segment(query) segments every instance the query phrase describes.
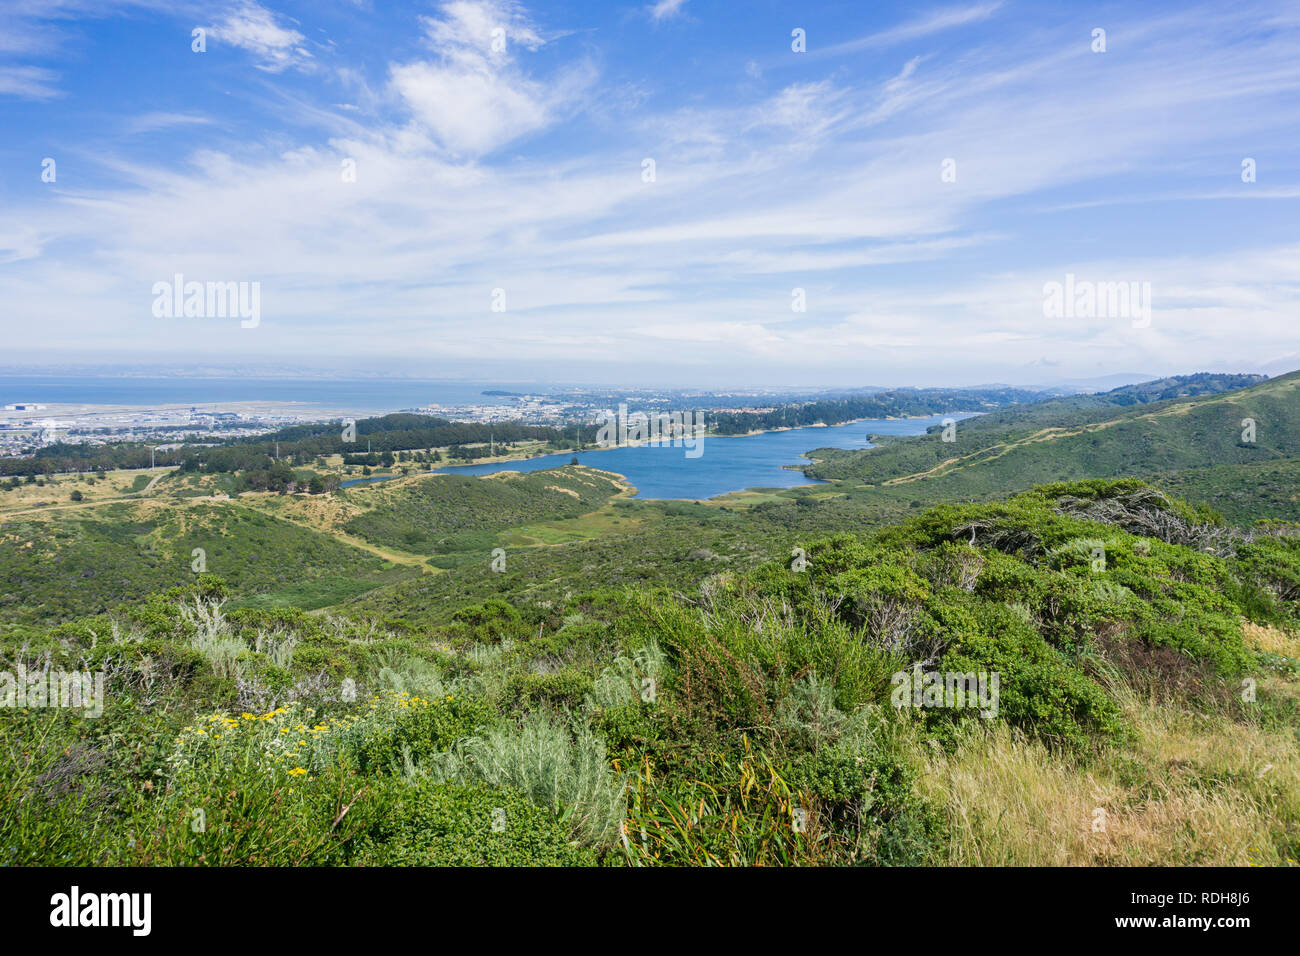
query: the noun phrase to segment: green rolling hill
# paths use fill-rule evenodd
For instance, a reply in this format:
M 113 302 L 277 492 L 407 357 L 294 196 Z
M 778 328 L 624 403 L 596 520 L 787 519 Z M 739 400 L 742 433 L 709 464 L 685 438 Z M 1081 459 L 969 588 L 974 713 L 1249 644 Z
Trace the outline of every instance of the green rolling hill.
M 343 530 L 376 544 L 398 547 L 411 552 L 440 554 L 478 549 L 490 550 L 500 530 L 536 521 L 574 518 L 600 508 L 623 488 L 617 476 L 588 467 L 572 465 L 549 471 L 526 473 L 505 472 L 485 479 L 460 475 L 432 475 L 406 481 L 355 487 L 344 492 L 346 499 L 367 509 L 341 526 Z
M 233 501 L 197 503 L 128 501 L 71 511 L 13 517 L 0 521 L 0 624 L 50 622 L 100 612 L 158 591 L 195 582 L 195 549 L 201 549 L 206 572 L 222 576 L 234 593 L 255 603 L 291 603 L 307 609 L 332 604 L 372 588 L 394 582 L 410 571 L 327 535 L 257 511 Z
M 944 442 L 938 429 L 923 437 L 881 439 L 879 448 L 862 451 L 819 449 L 810 454 L 818 461 L 806 470 L 810 476 L 898 490 L 914 487 L 919 497 L 986 497 L 1053 481 L 1138 475 L 1151 477 L 1197 469 L 1220 468 L 1219 479 L 1231 483 L 1239 479 L 1222 470 L 1234 466 L 1248 469 L 1242 480 L 1272 464 L 1283 481 L 1294 477 L 1284 462 L 1300 455 L 1300 371 L 1257 384 L 1219 393 L 1102 408 L 1071 398 L 1001 412 L 959 423 L 955 442 Z M 1187 480 L 1212 497 L 1213 474 Z M 1254 441 L 1243 440 L 1244 420 L 1254 422 Z

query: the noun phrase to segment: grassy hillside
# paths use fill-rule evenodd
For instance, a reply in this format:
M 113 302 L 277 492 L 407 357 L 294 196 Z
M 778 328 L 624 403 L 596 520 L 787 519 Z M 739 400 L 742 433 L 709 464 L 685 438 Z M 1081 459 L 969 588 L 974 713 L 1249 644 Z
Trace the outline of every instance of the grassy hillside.
M 222 576 L 236 601 L 252 606 L 289 606 L 310 609 L 333 605 L 419 573 L 429 553 L 467 552 L 484 567 L 501 534 L 512 528 L 577 519 L 607 503 L 623 487 L 615 476 L 582 466 L 526 475 L 508 474 L 482 480 L 458 476 L 420 477 L 358 487 L 330 496 L 260 494 L 220 500 L 176 498 L 120 499 L 34 510 L 24 498 L 9 515 L 0 514 L 0 579 L 7 584 L 0 598 L 0 622 L 27 623 L 57 621 L 106 610 L 119 602 L 194 581 L 194 549 L 202 549 L 205 571 Z
M 127 603 L 109 615 L 63 625 L 7 654 L 7 664 L 103 670 L 112 685 L 99 720 L 48 707 L 0 710 L 0 863 L 394 864 L 487 863 L 568 864 L 1279 864 L 1300 856 L 1300 641 L 1300 527 L 1240 533 L 1138 481 L 1051 485 L 1001 503 L 937 507 L 873 532 L 801 540 L 805 563 L 782 557 L 745 573 L 702 574 L 678 587 L 607 587 L 519 607 L 495 598 L 457 608 L 445 621 L 395 630 L 362 616 L 222 607 L 219 582 Z M 999 675 L 996 694 L 965 703 L 897 694 L 912 670 Z
M 806 470 L 812 477 L 854 480 L 881 486 L 939 481 L 942 488 L 928 491 L 954 497 L 980 496 L 1057 480 L 1162 473 L 1170 471 L 1224 465 L 1254 465 L 1300 455 L 1300 430 L 1293 426 L 1300 417 L 1300 373 L 1291 373 L 1245 389 L 1187 399 L 1178 398 L 1127 407 L 1087 418 L 1069 399 L 992 414 L 958 424 L 955 442 L 944 442 L 938 429 L 923 437 L 880 439 L 881 448 L 860 451 L 818 450 L 811 453 L 819 462 Z M 1243 441 L 1243 419 L 1255 421 L 1255 441 Z
M 855 488 L 848 493 L 825 485 L 760 494 L 738 494 L 717 503 L 617 499 L 597 512 L 574 519 L 541 522 L 502 531 L 494 541 L 507 552 L 504 572 L 494 572 L 483 549 L 433 559 L 446 573 L 398 582 L 361 596 L 346 604 L 348 612 L 378 617 L 395 626 L 420 627 L 444 622 L 461 605 L 497 597 L 522 607 L 557 607 L 568 595 L 609 586 L 690 587 L 711 576 L 751 570 L 759 564 L 788 555 L 798 541 L 849 527 L 874 528 L 914 512 L 905 495 L 886 497 Z
M 425 553 L 478 550 L 489 552 L 499 530 L 541 520 L 571 519 L 599 508 L 623 488 L 617 476 L 584 466 L 566 466 L 556 470 L 529 473 L 503 472 L 484 479 L 457 475 L 436 475 L 350 488 L 343 492 L 344 499 L 365 509 L 342 525 L 343 530 L 372 542 L 397 546 L 409 551 Z
M 191 583 L 196 575 L 194 549 L 202 549 L 206 572 L 220 574 L 238 594 L 272 602 L 282 591 L 293 595 L 296 605 L 309 608 L 336 603 L 360 592 L 395 581 L 407 571 L 339 541 L 229 502 L 178 503 L 142 501 L 112 503 L 81 509 L 27 514 L 0 520 L 0 622 L 47 623 L 98 612 L 166 588 Z
M 1218 465 L 1169 472 L 1153 478 L 1172 494 L 1191 501 L 1208 505 L 1234 524 L 1247 526 L 1260 519 L 1300 520 L 1300 459 L 1288 458 L 1243 465 Z

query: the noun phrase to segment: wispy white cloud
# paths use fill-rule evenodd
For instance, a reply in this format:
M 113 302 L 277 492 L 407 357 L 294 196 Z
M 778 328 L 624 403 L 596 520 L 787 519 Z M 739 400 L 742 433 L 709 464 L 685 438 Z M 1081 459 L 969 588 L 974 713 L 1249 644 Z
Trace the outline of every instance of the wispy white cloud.
M 212 121 L 209 117 L 197 114 L 156 111 L 137 116 L 128 121 L 126 125 L 127 132 L 132 134 L 143 133 L 178 127 L 211 125 Z
M 35 100 L 46 100 L 61 95 L 57 86 L 58 74 L 51 70 L 33 66 L 0 66 L 0 94 Z
M 519 64 L 516 50 L 536 51 L 545 42 L 521 6 L 509 0 L 455 0 L 442 6 L 440 14 L 423 20 L 432 57 L 392 66 L 389 84 L 409 109 L 415 121 L 440 145 L 455 155 L 478 156 L 548 125 L 595 79 L 590 66 L 582 61 L 561 74 L 544 80 L 531 78 Z
M 996 1 L 942 9 L 928 13 L 891 28 L 851 40 L 825 47 L 812 47 L 808 52 L 822 56 L 837 56 L 869 49 L 882 48 L 981 22 L 995 15 L 1003 6 L 1001 0 Z
M 681 15 L 688 0 L 656 0 L 658 1 L 646 9 L 651 19 L 657 22 L 672 18 Z
M 305 48 L 306 38 L 296 30 L 281 23 L 279 16 L 252 0 L 244 1 L 226 10 L 208 29 L 210 36 L 217 40 L 248 51 L 256 58 L 258 68 L 271 72 L 278 72 L 293 67 L 301 67 L 310 63 L 313 55 Z

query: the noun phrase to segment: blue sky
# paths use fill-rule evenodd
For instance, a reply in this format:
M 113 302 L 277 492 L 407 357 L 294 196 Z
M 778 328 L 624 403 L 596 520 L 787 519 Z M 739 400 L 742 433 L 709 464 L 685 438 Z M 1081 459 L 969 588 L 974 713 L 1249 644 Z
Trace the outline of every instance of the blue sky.
M 1286 371 L 1300 364 L 1300 9 L 1295 4 L 861 3 L 672 2 L 198 2 L 146 0 L 5 0 L 0 15 L 0 287 L 8 364 L 74 362 L 307 367 L 362 372 L 692 385 L 1034 383 L 1135 372 L 1161 374 L 1208 369 Z M 152 285 L 179 272 L 189 280 L 260 283 L 262 321 L 154 316 Z M 1081 282 L 1150 284 L 1149 322 L 1113 315 L 1047 316 L 1043 288 L 1072 274 Z M 193 29 L 205 30 L 206 52 L 191 50 Z M 1243 159 L 1255 160 L 1255 182 L 1242 182 Z M 792 51 L 793 30 L 806 32 L 806 52 Z M 44 159 L 56 161 L 54 182 L 41 181 Z

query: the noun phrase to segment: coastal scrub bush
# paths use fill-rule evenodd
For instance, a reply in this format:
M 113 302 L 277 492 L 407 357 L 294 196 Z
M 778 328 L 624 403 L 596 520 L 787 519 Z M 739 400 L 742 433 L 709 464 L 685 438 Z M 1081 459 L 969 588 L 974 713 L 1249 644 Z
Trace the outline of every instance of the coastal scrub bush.
M 438 782 L 515 789 L 537 805 L 553 812 L 585 846 L 607 846 L 615 840 L 624 805 L 624 781 L 608 767 L 604 742 L 587 727 L 539 710 L 524 714 L 516 721 L 504 723 L 461 741 L 444 753 L 428 755 L 423 761 L 407 761 L 408 777 L 426 776 Z
M 656 696 L 664 675 L 666 658 L 657 641 L 653 640 L 630 654 L 620 653 L 597 676 L 585 701 L 588 710 L 610 709 L 640 701 L 647 688 L 654 687 Z
M 519 612 L 504 600 L 493 598 L 478 604 L 460 609 L 453 614 L 452 619 L 466 626 L 470 639 L 477 642 L 496 642 L 508 637 L 518 636 L 522 626 L 522 618 Z
M 595 866 L 596 853 L 573 842 L 564 823 L 548 810 L 535 805 L 513 790 L 477 786 L 439 785 L 429 778 L 391 781 L 389 799 L 371 829 L 359 838 L 349 862 L 369 866 Z
M 997 673 L 999 677 L 998 718 L 1033 733 L 1052 744 L 1074 748 L 1089 748 L 1094 742 L 1121 738 L 1125 731 L 1119 708 L 1105 690 L 1046 642 L 1037 631 L 1006 605 L 977 603 L 969 606 L 937 606 L 930 609 L 952 640 L 938 668 L 947 673 Z M 943 709 L 926 709 L 930 722 L 948 722 L 954 712 Z M 970 709 L 954 713 L 973 719 L 980 712 Z

